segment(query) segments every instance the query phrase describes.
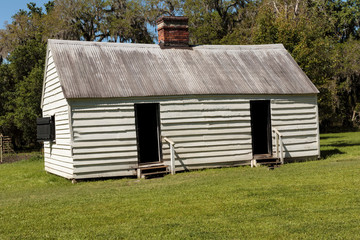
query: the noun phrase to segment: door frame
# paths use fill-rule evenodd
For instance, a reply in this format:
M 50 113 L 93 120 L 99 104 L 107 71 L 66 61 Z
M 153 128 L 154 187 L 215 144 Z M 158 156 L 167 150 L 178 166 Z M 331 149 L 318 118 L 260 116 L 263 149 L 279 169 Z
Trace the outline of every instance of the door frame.
M 139 141 L 138 119 L 138 106 L 141 105 L 155 105 L 156 107 L 155 113 L 156 121 L 157 132 L 158 152 L 158 161 L 155 162 L 162 162 L 163 157 L 162 154 L 162 148 L 161 133 L 160 114 L 160 103 L 135 103 L 134 105 L 135 121 L 136 141 L 137 147 L 138 161 L 138 165 L 145 165 L 151 162 L 141 162 L 141 151 Z
M 250 100 L 250 114 L 251 128 L 252 148 L 253 156 L 256 155 L 260 154 L 259 155 L 263 154 L 266 155 L 273 156 L 272 141 L 272 136 L 271 117 L 271 101 L 269 100 L 263 99 L 265 100 Z M 254 123 L 252 117 L 253 119 L 253 114 L 252 114 L 254 110 L 252 106 L 254 106 L 251 104 L 255 102 L 259 102 L 266 103 L 267 105 L 266 113 L 267 115 L 266 120 L 267 120 L 266 124 L 267 138 L 266 148 L 267 146 L 267 152 L 261 153 L 256 153 L 255 155 L 254 151 L 255 147 L 254 148 L 255 143 L 254 140 L 253 129 Z

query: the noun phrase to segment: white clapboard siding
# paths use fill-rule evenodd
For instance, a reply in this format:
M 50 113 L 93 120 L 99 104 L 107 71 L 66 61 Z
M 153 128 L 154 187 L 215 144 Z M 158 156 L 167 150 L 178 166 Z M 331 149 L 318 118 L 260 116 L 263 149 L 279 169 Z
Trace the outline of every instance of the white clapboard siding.
M 207 147 L 218 146 L 232 146 L 234 142 L 233 139 L 228 140 L 226 139 L 219 139 L 211 141 L 209 140 L 208 140 L 205 142 L 202 141 L 196 142 L 187 141 L 189 142 L 182 142 L 181 145 L 182 148 L 197 148 L 205 146 Z M 235 144 L 242 147 L 244 146 L 248 147 L 251 146 L 252 142 L 251 143 L 251 138 L 247 137 L 248 138 L 241 139 L 237 139 L 236 142 L 238 144 Z M 167 144 L 164 140 L 163 143 L 163 149 L 168 149 L 169 147 L 168 142 Z
M 210 154 L 212 159 L 213 157 L 230 156 L 239 156 L 246 155 L 250 154 L 252 150 L 250 148 L 244 149 L 232 150 L 234 149 L 227 149 L 223 148 L 220 152 L 220 150 L 215 151 L 211 151 L 191 152 L 186 152 L 188 151 L 181 152 L 181 151 L 177 149 L 177 156 L 178 158 L 187 159 L 191 158 L 195 160 L 195 159 L 202 158 L 208 158 L 208 157 Z
M 229 96 L 221 95 L 214 95 L 212 96 L 208 96 L 202 97 L 204 96 L 200 96 L 197 98 L 193 98 L 189 97 L 189 98 L 184 97 L 184 98 L 162 99 L 162 106 L 172 105 L 176 105 L 201 104 L 210 104 L 217 105 L 238 104 L 245 103 L 243 104 L 248 104 L 248 100 L 247 98 L 243 96 L 242 98 L 238 97 L 234 97 L 233 95 Z
M 301 157 L 307 157 L 318 156 L 319 152 L 318 145 L 319 138 L 318 133 L 317 106 L 317 101 L 316 96 L 306 96 L 298 97 L 289 96 L 286 98 L 276 98 L 271 101 L 271 112 L 272 126 L 279 130 L 283 136 L 284 152 L 286 158 Z M 273 150 L 275 153 L 275 136 L 273 132 Z
M 61 176 L 68 179 L 72 179 L 73 177 L 73 173 L 66 173 L 68 172 L 67 170 L 65 171 L 56 166 L 54 167 L 48 163 L 46 161 L 45 163 L 45 171 L 56 175 Z
M 175 142 L 175 162 L 176 170 L 194 169 L 225 166 L 248 165 L 253 157 L 252 148 L 250 105 L 250 100 L 271 100 L 271 124 L 283 134 L 284 154 L 286 158 L 299 157 L 310 157 L 318 155 L 318 130 L 316 100 L 316 96 L 247 96 L 205 97 L 196 97 L 169 98 L 127 99 L 113 99 L 71 100 L 71 125 L 73 129 L 69 129 L 69 117 L 66 111 L 60 112 L 57 117 L 57 139 L 51 150 L 45 149 L 45 158 L 53 157 L 46 164 L 46 170 L 59 175 L 78 179 L 87 178 L 123 176 L 135 175 L 138 162 L 134 104 L 154 102 L 160 103 L 160 123 L 161 135 L 170 139 Z M 170 164 L 170 151 L 169 144 L 162 139 L 162 156 L 165 164 Z M 56 83 L 52 80 L 51 90 L 53 94 L 47 99 L 61 101 L 55 87 Z M 72 133 L 72 147 L 68 146 L 71 142 L 67 136 Z M 273 151 L 275 152 L 275 136 L 273 135 Z M 59 105 L 60 110 L 66 107 Z
M 288 114 L 285 112 L 281 114 L 277 114 L 276 111 L 276 109 L 272 115 L 272 119 L 275 121 L 283 121 L 300 120 L 312 120 L 314 118 L 314 114 L 313 113 L 301 114 L 292 113 Z
M 58 171 L 63 172 L 64 175 L 71 175 L 72 173 L 72 168 L 65 164 L 56 160 L 49 159 L 49 160 L 45 162 L 45 166 L 47 166 L 52 169 L 56 169 Z
M 74 131 L 74 141 L 83 141 L 109 139 L 135 139 L 136 137 L 136 135 L 135 130 L 133 131 L 122 131 L 114 132 L 116 131 L 109 133 L 110 132 L 100 133 L 101 132 L 93 133 L 79 133 L 76 131 Z
M 212 102 L 212 104 L 208 103 L 210 102 L 204 103 L 198 103 L 188 102 L 184 104 L 188 105 L 187 106 L 186 110 L 184 110 L 183 106 L 181 106 L 185 103 L 182 104 L 170 104 L 172 105 L 166 104 L 162 105 L 162 111 L 172 112 L 185 111 L 195 111 L 199 112 L 200 111 L 205 111 L 212 110 L 210 111 L 219 110 L 221 111 L 225 109 L 223 107 L 225 103 L 228 110 L 248 110 L 250 105 L 246 102 L 239 103 L 239 102 L 222 103 L 216 102 Z
M 106 164 L 88 165 L 76 165 L 78 166 L 74 169 L 74 173 L 76 174 L 83 173 L 81 174 L 90 173 L 102 172 L 111 171 L 128 170 L 131 168 L 136 169 L 137 165 L 133 164 L 132 168 L 131 166 L 131 162 L 126 162 L 126 164 L 122 163 L 121 164 L 112 162 L 110 164 Z
M 136 170 L 134 169 L 124 169 L 126 170 L 112 171 L 108 171 L 100 172 L 98 171 L 94 172 L 76 173 L 72 176 L 76 179 L 80 179 L 97 178 L 101 178 L 119 176 L 132 176 L 136 175 Z
M 79 127 L 81 126 L 76 127 L 76 133 L 82 134 L 97 133 L 110 133 L 117 132 L 117 131 L 121 132 L 125 132 L 127 128 L 132 128 L 133 126 L 133 124 L 122 124 L 121 126 L 119 125 L 98 126 L 85 126 Z M 123 130 L 119 131 L 119 130 L 120 129 L 119 128 Z
M 251 132 L 251 128 L 249 127 L 245 128 L 245 127 L 240 128 L 238 127 L 230 127 L 226 128 L 218 128 L 220 129 L 213 128 L 209 129 L 203 128 L 199 129 L 183 130 L 175 130 L 177 131 L 171 130 L 164 130 L 162 131 L 163 135 L 167 136 L 170 135 L 173 137 L 184 136 L 190 136 L 217 135 L 225 135 L 223 134 L 230 135 L 242 135 L 242 132 Z
M 166 127 L 167 131 L 177 131 L 181 130 L 202 129 L 220 129 L 224 128 L 225 129 L 230 127 L 231 128 L 235 128 L 248 127 L 248 122 L 246 121 L 240 122 L 242 121 L 237 121 L 233 122 L 220 123 L 216 122 L 208 122 L 204 123 L 194 122 L 191 124 L 184 124 L 180 123 L 174 124 L 167 124 L 163 123 L 163 125 L 167 125 Z
M 134 105 L 130 103 L 126 103 L 120 100 L 116 101 L 110 99 L 107 105 L 105 100 L 99 99 L 90 101 L 84 100 L 75 100 L 71 102 L 72 117 L 73 147 L 74 171 L 74 177 L 78 179 L 84 178 L 103 177 L 110 177 L 136 175 L 135 169 L 138 165 Z
M 210 158 L 208 156 L 206 157 L 194 159 L 190 159 L 190 158 L 185 159 L 177 158 L 175 161 L 175 166 L 178 171 L 190 169 L 198 169 L 212 167 L 231 166 L 231 165 L 235 166 L 240 165 L 250 165 L 250 160 L 252 159 L 252 155 L 250 152 L 249 154 L 240 156 L 236 155 L 218 156 Z M 170 165 L 170 161 L 166 159 L 165 163 L 169 165 Z
M 71 157 L 62 155 L 61 154 L 57 154 L 55 150 L 55 154 L 52 150 L 50 152 L 46 153 L 44 153 L 45 158 L 46 158 L 50 160 L 54 160 L 59 162 L 59 164 L 62 163 L 68 163 L 72 164 L 72 160 L 73 161 Z
M 271 121 L 274 126 L 278 126 L 278 127 L 282 126 L 299 125 L 299 119 L 292 119 L 276 120 L 272 119 L 272 121 Z M 304 124 L 313 124 L 314 122 L 313 116 L 308 119 L 301 119 L 301 123 Z
M 71 158 L 71 154 L 69 150 L 70 149 L 64 149 L 52 146 L 53 147 L 49 148 L 51 147 L 44 149 L 44 153 L 46 154 L 60 156 L 66 158 L 65 161 L 69 163 L 73 162 L 72 161 Z
M 318 140 L 316 136 L 296 136 L 298 137 L 293 137 L 289 138 L 285 137 L 284 140 L 286 143 L 286 145 L 298 145 L 310 143 L 316 143 Z M 273 141 L 275 141 L 275 137 L 274 139 L 273 137 Z M 274 137 L 274 135 L 272 136 Z
M 214 117 L 215 118 L 220 116 L 225 117 L 236 117 L 249 116 L 249 111 L 247 110 L 236 110 L 213 109 L 215 110 L 197 111 L 167 111 L 168 114 L 161 117 L 163 121 L 164 120 L 177 118 L 178 119 L 199 118 L 210 118 Z M 163 114 L 166 111 L 162 111 Z
M 76 149 L 82 149 L 98 147 L 103 148 L 111 146 L 115 147 L 128 146 L 133 146 L 134 142 L 134 140 L 132 139 L 130 140 L 101 140 L 82 142 L 74 142 L 73 145 L 73 151 L 76 152 Z
M 78 160 L 74 160 L 73 164 L 75 168 L 78 166 L 99 166 L 104 165 L 104 163 L 108 165 L 111 164 L 120 164 L 125 166 L 123 167 L 127 167 L 125 165 L 126 163 L 132 168 L 137 166 L 137 162 L 135 162 L 134 163 L 133 158 L 116 158 L 112 159 L 106 159 L 106 161 L 105 161 L 102 159 L 94 159 Z M 121 161 L 118 160 L 120 159 Z
M 136 152 L 137 150 L 136 146 L 132 145 L 116 145 L 106 146 L 102 145 L 104 146 L 92 147 L 78 147 L 73 149 L 73 153 L 76 154 L 83 154 L 102 153 L 108 153 L 120 151 L 121 152 Z
M 177 151 L 181 152 L 190 153 L 196 153 L 203 152 L 203 150 L 198 148 L 199 147 L 177 147 Z M 229 150 L 236 150 L 245 149 L 249 150 L 249 146 L 247 145 L 241 145 L 235 144 L 237 145 L 232 145 L 228 144 L 226 148 Z M 224 150 L 224 146 L 220 146 L 216 145 L 217 146 L 207 146 L 207 152 L 219 152 Z M 169 147 L 165 145 L 165 147 L 163 147 L 163 152 L 164 154 L 168 154 L 170 153 L 170 149 Z
M 161 134 L 175 142 L 175 147 L 176 159 L 175 163 L 177 170 L 200 168 L 205 168 L 209 166 L 221 166 L 239 164 L 249 161 L 252 157 L 251 141 L 250 106 L 249 101 L 238 97 L 228 98 L 223 99 L 219 98 L 212 99 L 199 97 L 176 101 L 175 100 L 160 102 L 160 110 Z M 166 163 L 170 160 L 170 156 L 169 145 L 163 141 L 163 158 Z
M 186 135 L 182 136 L 171 136 L 171 140 L 173 140 L 179 146 L 180 143 L 197 142 L 202 142 L 204 143 L 208 141 L 218 141 L 219 139 L 224 140 L 233 140 L 233 142 L 249 139 L 251 139 L 251 137 L 250 133 L 246 134 L 236 133 L 226 134 L 228 135 L 223 134 L 213 135 L 187 136 Z
M 95 153 L 91 153 L 83 154 L 85 153 L 79 154 L 74 154 L 73 159 L 76 160 L 98 159 L 112 159 L 116 158 L 119 159 L 119 162 L 122 162 L 122 159 L 120 158 L 133 159 L 137 157 L 137 155 L 136 151 L 114 151 L 112 152 L 108 152 L 102 153 L 104 152 L 93 154 Z
M 91 111 L 87 112 L 79 111 L 74 111 L 72 117 L 72 119 L 103 119 L 104 117 L 109 118 L 115 118 L 115 119 L 119 118 L 123 118 L 128 117 L 133 118 L 134 116 L 134 110 L 128 110 L 118 109 L 116 110 L 106 111 L 102 111 L 100 115 L 98 111 Z
M 50 164 L 58 166 L 63 168 L 70 169 L 70 171 L 73 167 L 72 161 L 70 162 L 55 160 L 52 159 L 54 158 L 49 158 L 47 161 L 47 163 L 51 163 Z M 44 154 L 48 156 L 50 155 L 46 154 Z M 67 169 L 66 171 L 68 171 Z
M 106 118 L 106 115 L 102 115 L 104 116 L 103 119 L 77 119 L 79 120 L 73 122 L 73 127 L 91 127 L 89 126 L 98 127 L 103 127 L 104 125 L 104 121 L 106 124 L 106 126 L 120 126 L 119 123 L 120 118 L 121 120 L 121 124 L 124 125 L 135 125 L 135 117 L 130 117 L 124 118 L 125 117 L 112 118 Z M 122 129 L 121 127 L 118 129 Z
M 55 133 L 56 137 L 54 142 L 51 143 L 47 142 L 44 143 L 44 148 L 45 170 L 51 173 L 62 176 L 66 178 L 73 178 L 73 161 L 71 153 L 71 133 L 69 121 L 68 103 L 64 96 L 60 83 L 59 77 L 50 51 L 48 51 L 47 67 L 46 68 L 42 103 L 43 115 L 45 117 L 55 115 Z
M 250 114 L 249 116 L 241 117 L 243 116 L 227 117 L 215 117 L 209 118 L 211 117 L 193 118 L 182 118 L 178 119 L 174 118 L 175 119 L 163 119 L 162 122 L 163 125 L 170 124 L 181 124 L 181 123 L 185 124 L 200 123 L 205 124 L 209 124 L 209 122 L 225 123 L 234 122 L 250 122 Z

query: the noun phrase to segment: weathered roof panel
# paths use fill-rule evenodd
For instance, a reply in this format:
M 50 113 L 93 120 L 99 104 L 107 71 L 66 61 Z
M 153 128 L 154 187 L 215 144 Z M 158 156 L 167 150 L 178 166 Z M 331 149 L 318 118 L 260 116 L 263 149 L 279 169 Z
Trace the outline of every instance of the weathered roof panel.
M 209 46 L 196 46 L 189 49 L 161 49 L 158 45 L 152 44 L 97 43 L 91 42 L 54 40 L 49 40 L 49 47 L 52 52 L 54 60 L 66 98 L 102 98 L 148 96 L 222 94 L 315 94 L 319 92 L 281 44 L 267 45 L 232 46 L 215 45 Z

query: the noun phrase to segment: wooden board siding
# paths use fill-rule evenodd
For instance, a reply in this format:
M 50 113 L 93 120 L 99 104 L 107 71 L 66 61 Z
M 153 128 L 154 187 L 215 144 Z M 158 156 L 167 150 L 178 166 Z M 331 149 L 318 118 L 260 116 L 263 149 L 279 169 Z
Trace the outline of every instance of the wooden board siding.
M 68 109 L 69 107 L 61 88 L 59 79 L 53 59 L 50 49 L 47 56 L 47 67 L 45 71 L 45 75 L 44 84 L 42 106 L 44 118 L 55 114 L 55 131 L 56 137 L 55 142 L 50 143 L 46 140 L 44 143 L 45 167 L 45 171 L 71 179 L 73 175 L 73 163 L 71 153 L 71 137 L 69 123 L 69 113 Z
M 72 113 L 71 112 L 73 139 L 73 156 L 74 178 L 109 177 L 135 175 L 135 169 L 138 165 L 134 107 L 134 103 L 160 103 L 160 120 L 161 134 L 175 142 L 176 164 L 176 170 L 207 168 L 223 166 L 248 165 L 252 157 L 251 125 L 250 116 L 250 100 L 271 100 L 271 110 L 272 126 L 276 127 L 283 135 L 285 150 L 285 157 L 309 157 L 318 155 L 318 128 L 317 119 L 316 96 L 212 96 L 202 97 L 169 97 L 138 99 L 108 99 L 74 100 L 70 101 Z M 163 159 L 167 165 L 170 160 L 169 144 L 162 140 Z M 273 149 L 275 152 L 275 143 L 273 139 Z
M 72 112 L 73 152 L 74 178 L 102 177 L 136 175 L 135 169 L 138 165 L 134 104 L 160 102 L 160 118 L 162 135 L 169 137 L 176 142 L 177 166 L 179 171 L 185 163 L 187 169 L 202 168 L 213 166 L 218 166 L 248 164 L 251 157 L 250 123 L 249 102 L 237 99 L 215 99 L 200 98 L 171 99 L 165 98 L 148 98 L 144 100 L 105 99 L 89 100 L 74 100 L 70 101 Z M 167 144 L 162 143 L 164 161 L 169 161 L 169 149 Z
M 74 178 L 78 179 L 85 178 L 110 177 L 121 176 L 136 175 L 135 169 L 138 165 L 137 152 L 134 107 L 133 103 L 113 100 L 75 100 L 70 102 L 72 113 L 73 151 Z
M 209 98 L 194 98 L 179 100 L 173 100 L 161 102 L 160 105 L 161 130 L 163 135 L 175 142 L 175 148 L 176 158 L 175 165 L 177 170 L 204 168 L 210 167 L 248 164 L 252 157 L 250 117 L 250 105 L 248 100 L 243 99 L 236 97 L 227 97 L 221 98 L 215 97 Z M 163 159 L 169 165 L 170 157 L 169 145 L 163 141 Z
M 285 149 L 284 153 L 286 158 L 319 156 L 319 142 L 317 112 L 317 100 L 315 95 L 295 96 L 257 96 L 212 97 L 213 99 L 202 98 L 162 102 L 160 108 L 162 134 L 175 142 L 176 162 L 177 170 L 190 169 L 216 166 L 248 164 L 252 157 L 251 125 L 250 120 L 250 100 L 271 100 L 271 124 L 282 133 Z M 163 159 L 169 163 L 170 157 L 170 151 L 167 143 L 163 141 Z M 275 138 L 273 134 L 273 150 L 275 155 Z
M 317 100 L 316 96 L 312 95 L 313 96 L 295 96 L 275 98 L 271 101 L 271 112 L 272 126 L 278 129 L 282 133 L 285 151 L 285 158 L 310 157 L 319 156 L 319 128 L 318 123 Z M 273 149 L 275 152 L 275 137 L 273 134 Z

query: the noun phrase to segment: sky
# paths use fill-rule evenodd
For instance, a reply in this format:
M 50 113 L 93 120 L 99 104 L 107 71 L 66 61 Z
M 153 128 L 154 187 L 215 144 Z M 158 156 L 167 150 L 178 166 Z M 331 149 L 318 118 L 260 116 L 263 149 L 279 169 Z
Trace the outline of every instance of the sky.
M 0 0 L 0 28 L 3 29 L 5 28 L 5 21 L 8 21 L 10 24 L 12 20 L 11 17 L 20 9 L 27 9 L 27 3 L 32 2 L 36 3 L 37 6 L 43 7 L 43 11 L 44 9 L 44 3 L 46 3 L 50 0 Z

